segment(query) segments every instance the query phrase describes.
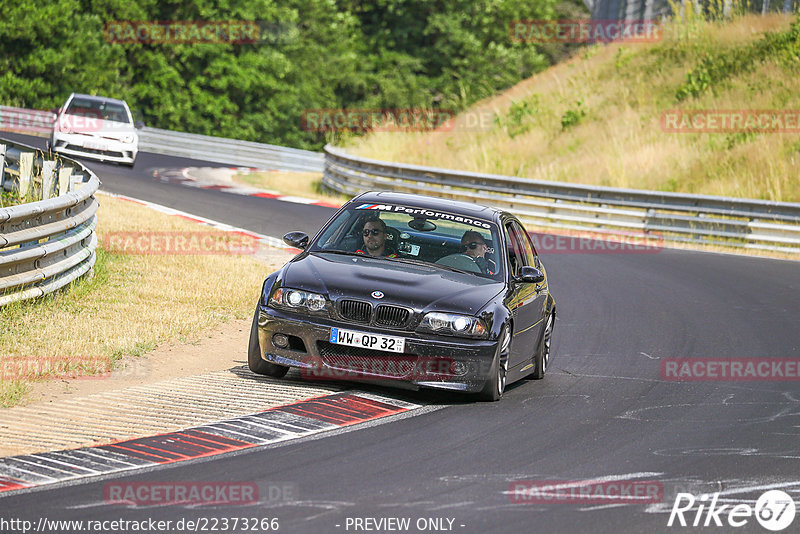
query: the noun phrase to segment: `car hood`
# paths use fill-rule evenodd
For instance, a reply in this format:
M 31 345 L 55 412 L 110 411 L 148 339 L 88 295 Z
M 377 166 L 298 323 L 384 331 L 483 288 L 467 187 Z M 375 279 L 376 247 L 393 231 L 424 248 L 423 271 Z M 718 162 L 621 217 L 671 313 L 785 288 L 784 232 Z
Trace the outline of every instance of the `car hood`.
M 88 118 L 78 115 L 65 114 L 56 119 L 59 125 L 68 125 L 73 132 L 78 133 L 82 133 L 97 136 L 118 139 L 128 136 L 137 136 L 136 128 L 131 124 L 95 118 Z
M 434 310 L 475 314 L 504 288 L 503 284 L 474 274 L 453 272 L 430 266 L 416 265 L 398 261 L 357 256 L 322 253 L 313 253 L 292 261 L 285 266 L 281 275 L 283 285 L 326 294 L 333 300 L 345 297 L 409 306 L 419 311 L 429 311 Z M 373 298 L 372 293 L 378 291 L 385 295 L 380 299 Z

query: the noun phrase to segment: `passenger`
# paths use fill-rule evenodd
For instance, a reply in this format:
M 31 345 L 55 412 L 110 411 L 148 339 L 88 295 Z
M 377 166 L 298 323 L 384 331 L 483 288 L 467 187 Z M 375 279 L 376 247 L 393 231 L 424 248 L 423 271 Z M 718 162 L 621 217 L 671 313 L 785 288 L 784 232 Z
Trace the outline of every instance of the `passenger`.
M 471 230 L 467 230 L 461 238 L 462 253 L 472 259 L 478 266 L 482 273 L 493 275 L 494 265 L 490 265 L 490 261 L 485 258 L 488 247 L 487 243 L 479 232 Z
M 370 215 L 364 222 L 362 229 L 363 243 L 364 241 L 363 249 L 358 249 L 356 253 L 379 257 L 397 258 L 397 254 L 388 250 L 386 241 L 387 227 L 384 221 L 379 217 L 375 215 Z

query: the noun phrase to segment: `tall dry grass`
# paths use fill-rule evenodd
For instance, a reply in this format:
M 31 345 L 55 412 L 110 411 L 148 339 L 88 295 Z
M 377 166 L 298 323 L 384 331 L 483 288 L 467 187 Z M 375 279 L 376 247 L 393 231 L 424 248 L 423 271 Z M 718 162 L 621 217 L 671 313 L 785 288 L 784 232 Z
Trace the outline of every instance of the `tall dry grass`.
M 99 227 L 100 245 L 93 279 L 76 282 L 71 289 L 32 302 L 18 303 L 0 308 L 0 364 L 6 380 L 0 380 L 0 406 L 10 406 L 23 401 L 32 381 L 63 376 L 103 374 L 153 349 L 157 344 L 170 340 L 190 341 L 204 329 L 232 320 L 252 317 L 263 279 L 287 258 L 280 252 L 272 262 L 257 261 L 249 255 L 235 254 L 128 254 L 106 249 L 103 245 L 112 232 L 130 232 L 145 234 L 155 232 L 174 232 L 178 233 L 215 232 L 210 227 L 202 226 L 109 196 L 100 195 Z M 244 356 L 247 347 L 230 347 Z
M 751 44 L 768 31 L 787 31 L 792 18 L 778 14 L 766 16 L 743 16 L 725 24 L 690 17 L 670 24 L 661 43 L 594 45 L 569 60 L 516 85 L 499 96 L 481 102 L 461 114 L 455 128 L 449 131 L 419 132 L 378 132 L 349 141 L 349 147 L 355 154 L 378 159 L 574 183 L 788 201 L 800 201 L 800 140 L 797 133 L 733 133 L 668 133 L 661 130 L 660 115 L 668 109 L 800 109 L 800 57 L 792 67 L 770 59 L 732 76 L 701 95 L 679 102 L 675 93 L 706 54 L 718 54 Z

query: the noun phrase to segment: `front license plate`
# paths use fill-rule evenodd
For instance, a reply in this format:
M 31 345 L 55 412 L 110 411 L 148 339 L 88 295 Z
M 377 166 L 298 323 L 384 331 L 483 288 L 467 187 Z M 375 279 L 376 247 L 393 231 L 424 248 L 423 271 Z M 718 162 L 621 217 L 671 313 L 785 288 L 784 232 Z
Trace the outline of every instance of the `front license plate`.
M 89 141 L 85 141 L 84 143 L 84 147 L 88 149 L 99 150 L 105 151 L 108 149 L 108 145 L 104 143 L 100 142 Z
M 330 335 L 330 342 L 336 344 L 367 348 L 377 350 L 400 353 L 404 352 L 405 339 L 400 337 L 387 336 L 362 332 L 346 330 L 332 327 Z

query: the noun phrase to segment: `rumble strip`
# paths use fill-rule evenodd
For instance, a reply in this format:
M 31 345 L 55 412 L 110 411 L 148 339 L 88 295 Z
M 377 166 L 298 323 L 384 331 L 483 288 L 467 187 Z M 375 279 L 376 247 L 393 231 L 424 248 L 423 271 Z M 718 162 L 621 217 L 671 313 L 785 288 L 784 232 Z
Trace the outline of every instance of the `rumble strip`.
M 0 458 L 0 494 L 72 480 L 213 456 L 255 447 L 285 442 L 328 431 L 419 409 L 424 406 L 388 397 L 357 391 L 349 391 L 313 398 L 251 414 L 173 432 L 128 440 L 100 446 Z

